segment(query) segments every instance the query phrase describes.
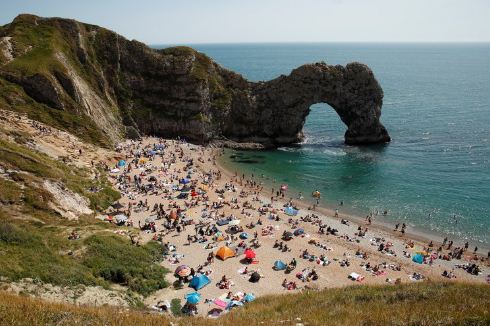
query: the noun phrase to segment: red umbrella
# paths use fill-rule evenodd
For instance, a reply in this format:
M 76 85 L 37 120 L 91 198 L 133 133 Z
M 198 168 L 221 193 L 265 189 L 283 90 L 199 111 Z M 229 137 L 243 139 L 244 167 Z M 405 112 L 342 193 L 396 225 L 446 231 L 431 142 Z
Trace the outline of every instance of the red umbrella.
M 244 255 L 245 253 L 245 258 L 250 259 L 252 259 L 256 257 L 256 253 L 251 249 L 249 248 L 245 250 Z

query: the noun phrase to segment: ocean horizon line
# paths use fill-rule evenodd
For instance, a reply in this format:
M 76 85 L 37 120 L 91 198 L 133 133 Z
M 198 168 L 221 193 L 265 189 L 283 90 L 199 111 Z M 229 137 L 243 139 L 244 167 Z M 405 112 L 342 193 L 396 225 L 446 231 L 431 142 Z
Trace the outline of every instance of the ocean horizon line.
M 181 46 L 204 45 L 293 45 L 330 44 L 334 45 L 338 44 L 347 45 L 360 45 L 358 44 L 367 45 L 490 45 L 490 41 L 405 41 L 333 41 L 257 41 L 251 42 L 188 42 L 166 43 L 160 43 L 150 42 L 146 43 L 149 47 L 162 46 Z

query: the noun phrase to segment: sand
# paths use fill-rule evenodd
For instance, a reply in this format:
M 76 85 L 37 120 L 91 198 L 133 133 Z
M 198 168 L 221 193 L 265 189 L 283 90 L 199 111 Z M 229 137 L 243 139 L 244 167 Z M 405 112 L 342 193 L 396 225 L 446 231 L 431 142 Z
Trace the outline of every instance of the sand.
M 323 222 L 339 231 L 337 236 L 318 234 L 318 226 L 307 222 L 300 222 L 298 226 L 305 230 L 305 236 L 295 237 L 287 243 L 291 251 L 283 252 L 273 247 L 275 241 L 281 238 L 283 231 L 294 231 L 288 223 L 289 217 L 281 211 L 286 200 L 274 199 L 273 206 L 279 213 L 280 221 L 269 221 L 266 215 L 260 215 L 258 208 L 264 204 L 270 204 L 271 188 L 264 189 L 258 196 L 259 201 L 253 201 L 255 189 L 246 186 L 245 181 L 225 169 L 217 164 L 216 158 L 222 153 L 220 149 L 192 145 L 170 140 L 165 140 L 166 147 L 163 159 L 168 161 L 172 153 L 184 152 L 181 160 L 177 155 L 176 162 L 167 169 L 162 169 L 162 159 L 159 155 L 145 163 L 145 167 L 135 168 L 128 174 L 132 179 L 134 174 L 139 174 L 147 168 L 152 167 L 156 170 L 143 176 L 143 185 L 150 176 L 156 176 L 158 180 L 177 185 L 179 179 L 186 177 L 187 172 L 183 170 L 187 160 L 193 159 L 194 163 L 193 180 L 200 184 L 205 173 L 221 171 L 221 179 L 215 179 L 207 192 L 209 203 L 222 201 L 231 203 L 232 199 L 237 199 L 238 209 L 226 205 L 216 212 L 225 216 L 233 215 L 240 219 L 245 232 L 252 236 L 254 231 L 259 232 L 258 239 L 262 245 L 255 250 L 258 263 L 247 265 L 242 262 L 243 255 L 222 261 L 217 259 L 209 266 L 205 267 L 203 271 L 212 271 L 210 275 L 211 283 L 199 291 L 203 299 L 198 306 L 201 315 L 218 306 L 212 303 L 204 303 L 205 298 L 212 300 L 230 291 L 237 292 L 252 293 L 256 296 L 291 293 L 308 288 L 318 289 L 359 284 L 376 284 L 395 283 L 396 278 L 403 282 L 414 282 L 408 277 L 415 272 L 423 275 L 425 279 L 436 280 L 485 282 L 489 272 L 488 263 L 480 263 L 484 272 L 477 276 L 471 275 L 462 269 L 455 268 L 455 265 L 465 263 L 474 257 L 469 253 L 461 260 L 446 261 L 439 259 L 434 260 L 432 264 L 416 264 L 409 258 L 404 257 L 403 251 L 413 254 L 424 249 L 428 244 L 419 242 L 417 237 L 390 232 L 387 226 L 367 225 L 362 218 L 342 215 L 334 219 L 332 211 L 324 208 L 313 212 L 306 209 L 306 204 L 293 201 L 300 209 L 299 214 L 294 220 L 312 213 L 319 215 Z M 224 241 L 216 243 L 215 250 L 205 250 L 205 243 L 192 243 L 188 246 L 187 235 L 195 235 L 194 225 L 189 225 L 180 235 L 175 231 L 165 235 L 162 240 L 176 246 L 176 252 L 182 256 L 178 264 L 173 264 L 167 259 L 161 264 L 172 272 L 166 277 L 171 284 L 178 279 L 172 274 L 177 266 L 184 264 L 194 268 L 205 263 L 209 252 L 216 252 L 217 248 L 225 245 Z M 168 211 L 168 204 L 172 202 L 182 207 L 192 200 L 174 199 L 167 199 L 160 190 L 158 194 L 135 194 L 132 200 L 125 196 L 120 201 L 127 210 L 129 202 L 148 201 L 149 210 L 138 212 L 132 211 L 130 217 L 136 229 L 139 223 L 144 224 L 145 218 L 155 214 L 150 211 L 155 204 L 163 204 Z M 194 291 L 186 285 L 181 289 L 176 289 L 172 286 L 155 293 L 145 300 L 146 305 L 151 306 L 162 300 L 181 299 L 185 302 L 184 295 Z M 297 268 L 290 274 L 272 269 L 274 262 L 279 259 L 287 263 L 294 257 L 298 261 Z M 200 219 L 207 222 L 214 223 L 211 219 L 201 219 L 204 201 L 200 200 L 198 205 L 185 211 L 185 216 L 198 223 Z M 331 263 L 327 266 L 322 266 L 313 261 L 300 258 L 301 252 L 306 249 L 316 256 L 324 254 Z M 294 275 L 306 268 L 315 268 L 320 278 L 315 281 L 303 282 Z M 391 243 L 396 256 L 379 252 L 371 239 L 382 238 Z M 157 233 L 145 231 L 139 232 L 142 242 L 152 241 L 153 237 L 164 230 L 162 223 L 166 220 L 156 220 Z M 246 265 L 250 271 L 257 270 L 263 276 L 257 284 L 248 281 L 249 275 L 238 274 Z M 386 263 L 387 268 L 381 267 L 382 275 L 375 275 L 361 267 L 368 262 L 373 266 L 379 264 Z M 219 289 L 216 285 L 224 274 L 235 284 L 229 289 Z M 226 191 L 220 199 L 215 190 L 224 188 L 225 183 L 234 184 L 236 192 Z M 295 281 L 298 286 L 298 290 L 287 290 L 281 285 L 284 279 L 288 281 Z M 132 158 L 128 151 L 131 141 L 121 144 L 127 148 L 119 154 L 130 162 Z M 271 224 L 275 230 L 272 235 L 261 236 L 261 228 Z M 352 281 L 347 276 L 353 272 L 365 277 L 362 282 Z M 161 141 L 155 138 L 145 138 L 140 146 L 147 146 Z M 330 249 L 326 250 L 308 243 L 313 237 Z M 252 222 L 256 222 L 261 218 L 263 225 L 250 230 L 244 226 Z M 356 237 L 358 226 L 369 229 L 365 237 Z M 440 276 L 444 270 L 453 271 L 456 278 L 450 279 Z M 245 209 L 246 214 L 242 214 L 242 207 L 245 200 L 253 204 L 253 209 Z M 357 250 L 368 253 L 367 260 L 355 256 Z M 405 244 L 411 238 L 415 238 L 415 247 L 407 249 Z M 340 262 L 345 259 L 350 260 L 350 266 L 342 267 Z M 123 172 L 112 173 L 112 179 L 116 183 L 116 177 Z M 349 220 L 349 225 L 341 224 L 341 218 Z M 399 271 L 390 268 L 389 264 L 401 267 Z M 171 196 L 175 197 L 180 191 L 170 191 Z M 248 196 L 239 196 L 242 190 L 247 192 Z M 295 195 L 286 193 L 286 199 Z M 227 227 L 223 225 L 220 230 L 225 231 Z M 112 160 L 112 166 L 116 165 L 116 160 Z M 435 243 L 434 250 L 439 246 Z M 133 194 L 135 189 L 129 189 Z M 247 246 L 251 242 L 246 240 Z M 459 245 L 455 243 L 453 248 Z

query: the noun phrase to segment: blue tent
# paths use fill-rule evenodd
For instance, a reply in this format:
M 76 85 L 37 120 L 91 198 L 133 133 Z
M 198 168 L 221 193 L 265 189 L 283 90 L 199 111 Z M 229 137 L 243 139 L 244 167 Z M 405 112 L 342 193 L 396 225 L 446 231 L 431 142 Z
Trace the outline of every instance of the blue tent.
M 250 294 L 246 294 L 244 298 L 245 303 L 246 302 L 250 302 L 254 300 L 255 300 L 255 296 L 253 294 L 249 293 Z
M 201 297 L 200 293 L 196 292 L 192 292 L 185 295 L 184 297 L 187 301 L 187 303 L 194 304 L 194 305 L 198 303 L 201 299 Z
M 285 214 L 291 216 L 296 216 L 298 214 L 298 210 L 296 210 L 292 207 L 286 207 L 284 210 Z
M 149 150 L 147 153 L 147 155 L 155 155 L 156 153 L 157 152 L 153 150 Z
M 274 269 L 277 270 L 285 270 L 287 266 L 285 263 L 280 260 L 276 260 L 274 264 Z
M 118 162 L 118 166 L 121 167 L 125 166 L 126 165 L 126 161 L 125 160 L 121 160 Z
M 299 228 L 295 230 L 294 233 L 295 236 L 299 236 L 303 234 L 304 234 L 304 229 L 300 228 Z
M 416 254 L 412 257 L 412 261 L 416 263 L 421 264 L 424 262 L 424 258 L 422 254 L 418 253 Z
M 249 235 L 245 232 L 242 233 L 238 236 L 242 239 L 248 239 Z
M 207 285 L 211 282 L 209 278 L 206 275 L 202 274 L 196 274 L 191 280 L 189 284 L 189 287 L 194 288 L 196 291 L 202 288 Z
M 222 219 L 218 220 L 216 224 L 219 226 L 227 225 L 229 222 L 229 220 L 225 219 Z
M 189 181 L 191 180 L 187 179 L 184 178 L 179 181 L 181 184 L 187 184 L 191 182 Z

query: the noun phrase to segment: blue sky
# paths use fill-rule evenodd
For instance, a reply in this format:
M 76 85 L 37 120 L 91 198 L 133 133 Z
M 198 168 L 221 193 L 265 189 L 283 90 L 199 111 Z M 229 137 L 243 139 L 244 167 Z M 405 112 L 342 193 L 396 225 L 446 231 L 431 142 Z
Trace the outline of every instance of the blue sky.
M 0 0 L 0 25 L 8 23 L 19 13 L 30 13 L 48 17 L 52 16 L 67 17 L 109 28 L 131 39 L 136 39 L 150 44 L 179 43 L 279 42 L 434 42 L 490 42 L 490 0 L 172 0 L 96 0 Z

